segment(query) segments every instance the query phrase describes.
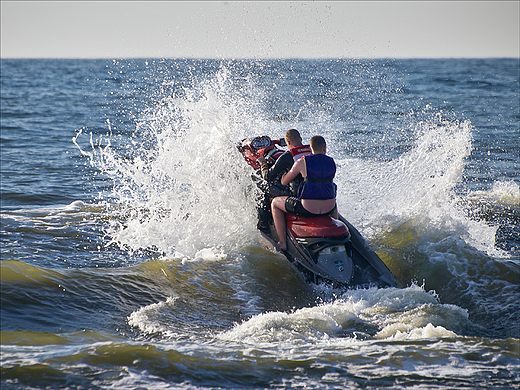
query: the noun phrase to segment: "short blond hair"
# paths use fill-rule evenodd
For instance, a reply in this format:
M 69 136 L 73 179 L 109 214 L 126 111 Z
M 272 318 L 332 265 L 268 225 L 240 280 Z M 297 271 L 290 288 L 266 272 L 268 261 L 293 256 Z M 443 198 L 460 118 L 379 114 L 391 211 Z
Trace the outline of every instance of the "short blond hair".
M 291 142 L 289 143 L 294 144 L 302 141 L 300 133 L 295 129 L 290 129 L 286 132 L 285 137 L 286 142 Z

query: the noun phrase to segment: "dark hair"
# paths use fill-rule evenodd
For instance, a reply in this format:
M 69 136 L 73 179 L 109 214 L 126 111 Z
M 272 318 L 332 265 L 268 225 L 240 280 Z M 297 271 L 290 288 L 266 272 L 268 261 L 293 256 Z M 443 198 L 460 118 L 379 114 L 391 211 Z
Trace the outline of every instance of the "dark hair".
M 310 140 L 310 145 L 313 152 L 316 151 L 321 151 L 321 150 L 326 143 L 324 138 L 322 136 L 316 135 L 317 136 L 313 136 Z

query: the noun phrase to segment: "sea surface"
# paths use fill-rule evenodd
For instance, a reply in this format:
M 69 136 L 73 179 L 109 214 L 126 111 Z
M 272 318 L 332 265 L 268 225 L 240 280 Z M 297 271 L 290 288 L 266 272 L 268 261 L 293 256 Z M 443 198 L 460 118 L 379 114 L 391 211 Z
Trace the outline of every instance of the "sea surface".
M 520 59 L 240 60 L 147 59 L 124 60 L 71 60 L 1 59 L 1 389 L 499 389 L 520 388 Z M 298 128 L 305 141 L 320 133 L 328 141 L 328 153 L 337 161 L 338 209 L 363 235 L 400 282 L 400 288 L 339 290 L 308 283 L 282 255 L 266 250 L 256 229 L 256 210 L 249 168 L 235 147 L 242 138 L 265 134 L 280 139 L 288 128 Z

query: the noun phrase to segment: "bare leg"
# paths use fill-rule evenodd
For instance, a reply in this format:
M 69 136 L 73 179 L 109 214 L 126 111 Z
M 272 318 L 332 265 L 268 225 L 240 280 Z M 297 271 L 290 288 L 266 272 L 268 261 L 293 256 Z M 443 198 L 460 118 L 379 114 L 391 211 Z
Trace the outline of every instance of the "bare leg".
M 337 204 L 334 210 L 334 211 L 331 216 L 335 219 L 337 219 L 338 221 L 339 217 L 339 213 L 338 211 Z
M 271 208 L 274 222 L 277 234 L 279 238 L 278 244 L 281 250 L 287 250 L 286 235 L 286 227 L 285 212 L 286 214 L 285 201 L 288 196 L 283 196 L 274 198 L 271 204 Z

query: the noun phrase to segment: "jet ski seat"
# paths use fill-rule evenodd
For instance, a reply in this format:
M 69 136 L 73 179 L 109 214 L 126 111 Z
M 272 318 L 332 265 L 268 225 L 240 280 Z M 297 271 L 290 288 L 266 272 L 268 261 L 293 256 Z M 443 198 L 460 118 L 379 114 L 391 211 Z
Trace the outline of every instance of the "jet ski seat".
M 306 218 L 289 213 L 287 213 L 286 218 L 287 226 L 295 237 L 305 238 L 312 237 L 336 237 L 343 236 L 349 233 L 347 226 L 344 223 L 329 216 L 323 216 L 310 218 Z

